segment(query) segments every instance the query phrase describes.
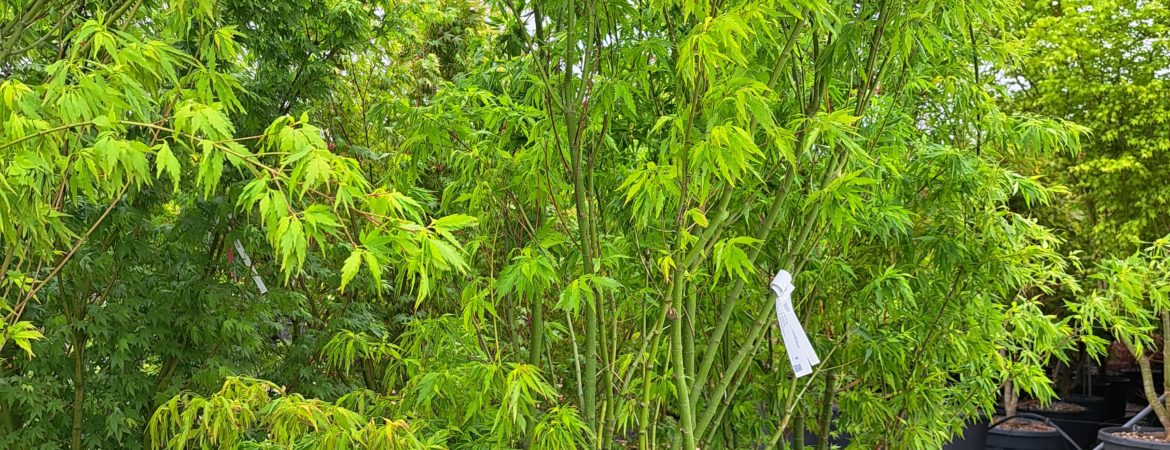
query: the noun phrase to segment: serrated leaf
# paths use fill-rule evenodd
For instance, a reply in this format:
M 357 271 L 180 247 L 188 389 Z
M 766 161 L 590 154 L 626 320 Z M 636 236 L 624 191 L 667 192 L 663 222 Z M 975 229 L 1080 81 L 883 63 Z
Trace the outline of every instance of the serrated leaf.
M 692 208 L 687 212 L 689 216 L 695 223 L 701 227 L 705 228 L 709 226 L 709 222 L 706 216 L 700 211 L 696 208 Z
M 436 231 L 443 232 L 450 232 L 476 225 L 478 222 L 476 218 L 471 216 L 460 214 L 453 214 L 432 221 L 431 225 Z
M 376 288 L 379 292 L 381 291 L 382 277 L 382 268 L 376 256 L 370 252 L 364 252 L 363 257 L 370 271 L 375 283 Z
M 350 255 L 345 261 L 341 270 L 341 282 L 339 290 L 343 292 L 348 284 L 357 274 L 361 266 L 364 257 L 365 251 L 359 248 L 352 250 Z
M 156 169 L 156 178 L 160 178 L 165 171 L 172 181 L 174 192 L 178 192 L 178 188 L 180 176 L 180 164 L 168 145 L 165 141 L 156 146 L 156 153 L 155 157 Z

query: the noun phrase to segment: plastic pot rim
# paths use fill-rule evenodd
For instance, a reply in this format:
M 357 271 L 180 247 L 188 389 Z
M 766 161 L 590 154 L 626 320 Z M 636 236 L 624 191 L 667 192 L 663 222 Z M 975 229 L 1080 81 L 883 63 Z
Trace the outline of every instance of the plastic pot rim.
M 1107 427 L 1098 431 L 1098 437 L 1101 442 L 1123 445 L 1134 449 L 1151 450 L 1170 450 L 1170 441 L 1157 442 L 1153 441 L 1130 439 L 1116 435 L 1117 432 L 1133 431 L 1133 427 Z M 1141 431 L 1159 432 L 1164 429 L 1159 428 L 1148 428 L 1141 427 Z

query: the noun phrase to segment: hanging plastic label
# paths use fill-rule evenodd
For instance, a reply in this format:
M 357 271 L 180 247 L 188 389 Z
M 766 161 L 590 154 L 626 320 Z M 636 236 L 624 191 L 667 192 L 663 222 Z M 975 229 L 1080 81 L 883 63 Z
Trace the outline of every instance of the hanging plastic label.
M 252 278 L 254 282 L 259 290 L 260 294 L 266 294 L 268 290 L 262 279 L 253 265 L 248 255 L 244 249 L 240 241 L 237 238 L 234 242 L 234 247 L 239 255 L 245 266 L 249 267 L 252 273 Z
M 804 330 L 796 315 L 791 299 L 794 288 L 792 282 L 793 276 L 788 272 L 782 269 L 770 283 L 770 287 L 776 294 L 776 312 L 783 341 L 793 370 L 796 376 L 800 377 L 811 373 L 814 365 L 821 363 Z

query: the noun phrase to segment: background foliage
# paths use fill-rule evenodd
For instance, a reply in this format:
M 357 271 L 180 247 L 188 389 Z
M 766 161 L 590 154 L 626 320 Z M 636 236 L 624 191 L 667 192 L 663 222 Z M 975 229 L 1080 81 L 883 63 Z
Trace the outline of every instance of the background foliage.
M 1067 1 L 1053 2 L 1029 2 L 1015 32 L 1019 59 L 1007 73 L 1014 91 L 1011 107 L 1072 121 L 1094 130 L 1082 153 L 1047 160 L 1026 162 L 1027 171 L 1048 176 L 1048 181 L 1070 187 L 1073 193 L 1041 217 L 1068 236 L 1073 249 L 1085 252 L 1088 259 L 1123 258 L 1166 234 L 1168 227 L 1166 211 L 1166 155 L 1170 148 L 1170 137 L 1165 126 L 1170 88 L 1167 83 L 1170 48 L 1166 30 L 1170 29 L 1170 7 L 1161 2 L 1129 1 Z

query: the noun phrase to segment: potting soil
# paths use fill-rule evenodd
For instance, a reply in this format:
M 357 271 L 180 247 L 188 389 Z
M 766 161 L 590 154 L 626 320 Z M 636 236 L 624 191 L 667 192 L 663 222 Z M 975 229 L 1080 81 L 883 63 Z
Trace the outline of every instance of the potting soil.
M 1144 441 L 1155 442 L 1165 442 L 1163 432 L 1147 432 L 1125 431 L 1113 433 L 1116 436 L 1127 439 Z

